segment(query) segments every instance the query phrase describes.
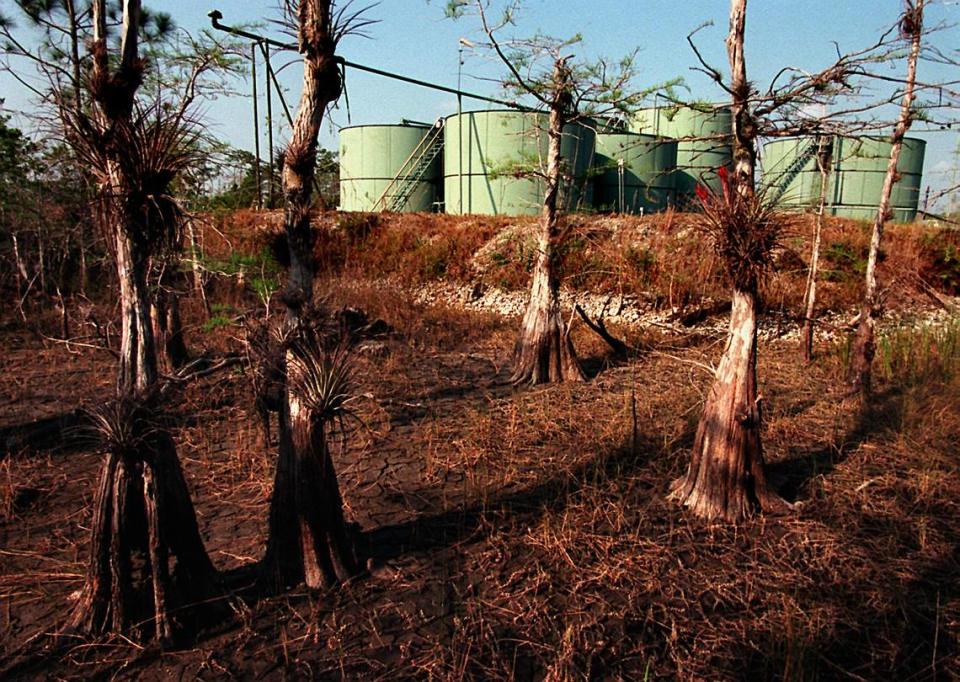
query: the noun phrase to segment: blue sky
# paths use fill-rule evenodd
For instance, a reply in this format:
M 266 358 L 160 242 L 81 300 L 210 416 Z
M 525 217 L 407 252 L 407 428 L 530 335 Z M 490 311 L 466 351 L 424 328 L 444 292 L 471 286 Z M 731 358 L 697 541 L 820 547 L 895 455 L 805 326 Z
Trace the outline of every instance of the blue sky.
M 517 33 L 525 35 L 538 31 L 561 37 L 581 32 L 585 41 L 576 49 L 586 57 L 618 57 L 639 47 L 639 88 L 682 76 L 696 99 L 716 99 L 722 95 L 706 77 L 690 68 L 696 61 L 684 37 L 703 22 L 715 22 L 698 34 L 698 44 L 711 64 L 726 67 L 724 42 L 729 4 L 726 0 L 528 0 L 519 16 Z M 865 46 L 894 21 L 901 5 L 899 0 L 750 0 L 747 23 L 747 61 L 749 77 L 762 86 L 785 64 L 813 71 L 828 65 L 835 57 L 835 40 L 843 51 Z M 458 38 L 478 39 L 477 22 L 470 16 L 455 22 L 444 18 L 445 0 L 384 0 L 369 13 L 381 21 L 367 30 L 371 38 L 347 37 L 339 50 L 348 60 L 455 87 L 457 83 Z M 347 74 L 349 112 L 343 101 L 321 133 L 321 144 L 333 149 L 337 146 L 337 128 L 342 125 L 397 122 L 402 118 L 427 121 L 456 111 L 455 97 L 352 70 Z M 227 0 L 151 0 L 149 7 L 170 13 L 179 26 L 195 34 L 209 25 L 208 11 L 219 8 L 226 24 L 261 24 L 261 32 L 277 35 L 277 29 L 266 21 L 277 16 L 275 1 Z M 244 96 L 224 97 L 205 106 L 206 117 L 219 136 L 236 146 L 253 149 L 253 130 L 248 81 L 238 81 L 234 87 Z M 956 131 L 922 134 L 928 141 L 924 183 L 936 188 L 953 182 L 958 135 Z M 463 89 L 496 96 L 495 78 L 502 71 L 487 55 L 469 50 L 464 53 Z M 960 44 L 960 0 L 939 0 L 929 5 L 927 24 L 946 26 L 933 39 L 944 49 L 955 50 Z M 0 84 L 8 109 L 29 109 L 29 98 L 9 76 L 0 75 Z M 295 63 L 279 74 L 291 109 L 299 96 L 300 68 Z M 923 63 L 918 77 L 928 81 L 958 80 L 960 70 Z M 279 129 L 281 116 L 276 106 L 277 140 L 285 139 L 286 129 Z M 275 69 L 291 59 L 282 53 L 274 58 Z M 890 65 L 890 74 L 903 73 L 903 64 Z

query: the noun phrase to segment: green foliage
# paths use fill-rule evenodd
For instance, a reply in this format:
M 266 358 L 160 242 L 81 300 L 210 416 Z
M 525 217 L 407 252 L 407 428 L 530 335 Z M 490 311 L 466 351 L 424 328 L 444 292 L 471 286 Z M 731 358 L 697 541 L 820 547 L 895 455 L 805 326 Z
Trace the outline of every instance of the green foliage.
M 253 277 L 249 285 L 261 300 L 268 300 L 272 294 L 280 288 L 280 281 L 278 277 Z
M 650 278 L 657 264 L 657 259 L 655 253 L 648 248 L 639 248 L 630 244 L 627 248 L 624 254 L 624 258 L 629 267 L 634 271 L 640 274 L 642 281 L 646 283 Z
M 221 314 L 210 317 L 201 327 L 202 332 L 209 333 L 217 329 L 236 325 L 237 323 L 234 318 Z
M 923 235 L 920 241 L 923 256 L 927 261 L 931 275 L 937 279 L 937 287 L 952 295 L 960 295 L 960 240 L 953 232 L 941 231 L 936 231 Z
M 832 266 L 822 268 L 822 278 L 828 281 L 842 282 L 854 277 L 858 278 L 864 274 L 866 269 L 866 253 L 860 249 L 856 249 L 847 242 L 832 242 L 824 249 L 822 254 L 825 264 Z
M 253 153 L 211 140 L 204 140 L 205 150 L 204 158 L 192 171 L 184 192 L 191 207 L 197 210 L 226 211 L 257 206 L 257 163 Z M 313 195 L 314 205 L 323 209 L 335 207 L 339 199 L 339 162 L 337 152 L 321 148 L 317 151 L 317 162 L 315 170 L 315 191 Z M 281 187 L 281 175 L 282 159 L 279 155 L 272 167 L 265 159 L 259 161 L 260 194 L 262 201 L 267 204 L 272 172 L 275 192 Z
M 265 246 L 259 253 L 253 255 L 232 251 L 226 259 L 205 258 L 201 253 L 199 260 L 204 268 L 228 276 L 235 276 L 248 273 L 279 275 L 281 271 L 281 267 L 270 252 Z
M 232 251 L 226 259 L 205 258 L 201 254 L 197 259 L 205 269 L 228 277 L 243 277 L 250 276 L 249 285 L 253 292 L 264 302 L 268 301 L 271 295 L 280 288 L 282 269 L 268 248 L 264 247 L 259 253 L 253 255 Z M 211 308 L 214 313 L 218 312 L 216 305 Z
M 960 370 L 960 318 L 954 318 L 942 326 L 929 324 L 907 327 L 901 327 L 880 335 L 877 342 L 877 355 L 879 374 L 888 380 L 896 380 L 907 385 L 915 385 L 935 381 L 950 381 Z
M 10 117 L 0 114 L 0 188 L 6 205 L 7 200 L 18 188 L 22 188 L 28 183 L 30 174 L 39 165 L 37 157 L 39 150 L 38 146 L 23 134 L 20 130 L 9 125 Z

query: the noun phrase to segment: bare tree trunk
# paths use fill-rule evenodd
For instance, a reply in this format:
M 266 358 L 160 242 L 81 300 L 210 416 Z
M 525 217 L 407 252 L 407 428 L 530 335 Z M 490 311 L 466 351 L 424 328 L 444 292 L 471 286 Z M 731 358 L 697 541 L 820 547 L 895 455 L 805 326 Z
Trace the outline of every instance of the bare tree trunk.
M 757 393 L 756 365 L 757 357 L 757 338 L 756 294 L 735 289 L 733 295 L 728 342 L 698 425 L 690 464 L 686 475 L 673 483 L 670 496 L 702 518 L 735 521 L 745 518 L 758 509 L 779 510 L 785 507 L 783 501 L 769 490 L 765 476 L 761 438 L 762 416 L 762 402 Z
M 162 364 L 166 372 L 172 372 L 184 366 L 189 361 L 189 354 L 183 336 L 183 330 L 179 310 L 179 292 L 170 289 L 170 276 L 165 269 L 158 278 L 151 308 L 152 323 L 155 341 L 161 350 L 158 354 L 158 362 Z
M 157 361 L 150 309 L 146 272 L 148 267 L 142 254 L 137 253 L 138 249 L 127 235 L 128 226 L 116 226 L 115 231 L 117 270 L 120 289 L 121 324 L 121 340 L 118 395 L 146 395 L 157 379 Z
M 11 236 L 13 252 L 16 266 L 15 271 L 17 278 L 17 287 L 18 297 L 22 296 L 25 292 L 26 284 L 30 278 L 19 248 L 18 233 L 12 230 Z
M 137 639 L 170 642 L 174 635 L 174 612 L 180 623 L 191 609 L 195 618 L 208 617 L 211 609 L 220 613 L 225 603 L 212 601 L 223 595 L 218 575 L 206 554 L 172 439 L 165 431 L 155 429 L 143 443 L 142 450 L 135 452 L 111 450 L 107 453 L 95 497 L 89 560 L 85 584 L 67 625 L 67 630 L 92 635 L 114 632 L 126 633 Z
M 753 196 L 755 191 L 756 146 L 757 126 L 751 115 L 750 106 L 750 84 L 747 79 L 744 49 L 747 0 L 731 0 L 729 31 L 726 41 L 729 65 L 731 69 L 732 113 L 732 134 L 733 180 L 736 191 L 742 195 Z
M 303 581 L 310 588 L 330 587 L 346 580 L 358 573 L 359 568 L 343 514 L 343 505 L 336 474 L 328 449 L 323 424 L 318 421 L 291 385 L 296 383 L 300 365 L 292 353 L 286 355 L 287 379 L 287 394 L 279 415 L 280 454 L 270 519 L 271 529 L 264 566 L 267 579 L 274 588 L 289 587 Z
M 557 205 L 561 179 L 561 148 L 565 102 L 561 93 L 567 92 L 568 72 L 565 63 L 558 59 L 554 70 L 555 92 L 560 93 L 551 107 L 548 134 L 548 158 L 545 196 L 539 222 L 538 253 L 532 283 L 530 299 L 523 319 L 515 353 L 515 365 L 511 379 L 513 383 L 533 385 L 566 381 L 581 381 L 585 378 L 560 310 L 559 283 L 556 273 L 556 252 L 560 238 Z
M 326 446 L 323 429 L 290 386 L 300 368 L 288 350 L 286 358 L 284 397 L 279 416 L 279 454 L 270 509 L 267 549 L 262 565 L 262 578 L 273 588 L 281 588 L 304 581 L 311 587 L 334 584 L 356 574 L 359 570 L 345 524 L 336 474 Z M 312 248 L 314 239 L 310 224 L 310 207 L 316 162 L 317 140 L 325 107 L 341 95 L 342 85 L 335 57 L 336 46 L 330 0 L 301 0 L 298 7 L 299 45 L 304 58 L 303 89 L 290 143 L 284 155 L 283 180 L 285 229 L 290 253 L 290 267 L 284 299 L 288 309 L 287 323 L 290 334 L 297 334 L 302 311 L 312 304 L 314 277 Z
M 85 224 L 82 220 L 78 225 L 79 273 L 78 289 L 80 295 L 86 297 L 87 293 L 88 270 L 87 261 L 87 248 Z
M 38 267 L 40 290 L 44 295 L 47 293 L 46 268 L 45 266 L 46 258 L 42 225 L 38 220 L 36 232 L 38 256 Z M 39 207 L 38 205 L 38 214 L 40 214 Z M 39 197 L 39 193 L 36 195 Z
M 735 282 L 732 298 L 728 341 L 700 419 L 687 472 L 671 485 L 670 498 L 687 507 L 701 518 L 738 521 L 758 510 L 781 511 L 788 505 L 769 489 L 766 481 L 761 437 L 762 425 L 762 405 L 757 390 L 757 281 Z M 731 0 L 730 29 L 727 45 L 732 77 L 730 89 L 733 93 L 733 124 L 734 190 L 745 202 L 756 201 L 754 186 L 756 126 L 749 108 L 750 86 L 747 80 L 743 49 L 747 0 Z M 727 262 L 728 269 L 735 273 L 737 264 Z M 751 229 L 748 222 L 742 229 Z
M 74 108 L 77 113 L 82 112 L 83 104 L 81 95 L 82 91 L 81 64 L 79 48 L 80 46 L 78 19 L 74 0 L 65 0 L 64 5 L 67 13 L 68 21 L 68 29 L 70 45 L 70 55 L 72 83 L 74 91 Z
M 802 351 L 805 361 L 810 362 L 813 358 L 814 318 L 816 300 L 819 257 L 821 245 L 822 229 L 825 216 L 825 209 L 832 153 L 833 138 L 821 137 L 818 146 L 817 161 L 820 174 L 820 192 L 813 236 L 806 288 L 804 298 L 804 322 L 801 334 Z
M 103 172 L 99 218 L 111 229 L 121 297 L 122 330 L 118 390 L 120 397 L 113 411 L 99 421 L 109 444 L 95 500 L 88 565 L 84 586 L 66 629 L 94 635 L 110 632 L 128 632 L 136 638 L 170 641 L 174 634 L 174 612 L 179 623 L 200 604 L 207 615 L 222 593 L 217 573 L 206 554 L 172 437 L 150 421 L 152 409 L 141 402 L 151 392 L 158 378 L 147 279 L 151 247 L 138 217 L 126 207 L 130 179 L 123 177 L 115 155 L 125 151 L 112 150 Z M 92 9 L 93 24 L 91 94 L 98 108 L 95 123 L 105 137 L 130 123 L 135 94 L 141 80 L 143 66 L 137 51 L 140 0 L 123 1 L 121 56 L 115 73 L 111 73 L 106 42 L 106 0 L 93 0 Z M 152 632 L 141 628 L 153 624 Z
M 200 253 L 197 241 L 196 234 L 192 218 L 187 220 L 186 228 L 190 245 L 191 267 L 193 278 L 193 287 L 203 304 L 208 317 L 211 312 L 210 306 L 205 292 L 203 270 L 199 262 L 199 255 Z
M 906 81 L 899 116 L 893 133 L 891 151 L 878 209 L 873 227 L 866 269 L 864 295 L 861 307 L 859 326 L 852 347 L 847 377 L 850 392 L 865 395 L 870 391 L 873 359 L 875 354 L 875 327 L 881 312 L 876 273 L 877 261 L 885 224 L 890 218 L 890 201 L 894 184 L 899 178 L 897 167 L 904 139 L 912 123 L 912 108 L 916 78 L 917 64 L 921 49 L 923 14 L 925 0 L 917 0 L 914 8 L 909 7 L 901 20 L 901 25 L 911 36 L 911 48 L 908 58 Z
M 124 150 L 113 150 L 107 164 L 104 184 L 101 188 L 100 219 L 108 225 L 114 243 L 121 309 L 121 351 L 117 385 L 119 396 L 146 395 L 157 379 L 156 356 L 147 285 L 148 249 L 139 234 L 142 228 L 125 207 L 123 202 L 125 182 L 116 159 Z M 115 70 L 111 72 L 107 43 L 107 8 L 104 0 L 95 0 L 91 6 L 93 25 L 91 84 L 91 96 L 97 107 L 96 121 L 106 139 L 114 132 L 130 125 L 136 92 L 142 80 L 143 65 L 138 52 L 138 28 L 141 11 L 140 0 L 125 0 L 123 5 L 120 58 Z

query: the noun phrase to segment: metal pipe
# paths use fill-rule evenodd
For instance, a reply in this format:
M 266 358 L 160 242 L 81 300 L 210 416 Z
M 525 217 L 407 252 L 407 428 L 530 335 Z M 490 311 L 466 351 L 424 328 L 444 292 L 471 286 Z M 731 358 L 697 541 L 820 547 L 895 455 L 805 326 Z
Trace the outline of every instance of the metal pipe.
M 268 185 L 269 189 L 268 208 L 274 208 L 275 183 L 275 165 L 273 138 L 272 99 L 272 94 L 271 81 L 269 77 L 270 67 L 270 57 L 269 46 L 262 43 L 268 75 L 266 79 L 267 126 L 268 130 L 269 176 Z
M 254 138 L 255 154 L 254 176 L 255 180 L 255 203 L 258 210 L 262 209 L 262 186 L 260 170 L 260 164 L 261 160 L 260 155 L 259 120 L 258 106 L 257 83 L 256 54 L 257 45 L 255 42 L 251 44 L 251 59 L 253 107 Z
M 502 100 L 436 84 L 349 61 L 337 56 L 336 61 L 345 66 L 404 82 L 453 94 L 458 94 L 464 97 L 502 105 L 507 107 L 524 111 L 531 109 L 515 102 Z M 299 51 L 299 45 L 281 42 L 220 23 L 223 16 L 221 12 L 216 9 L 207 14 L 211 19 L 213 28 L 235 35 L 252 39 L 266 46 L 271 45 L 283 50 Z
M 502 105 L 514 109 L 525 111 L 532 109 L 512 101 L 507 101 L 459 90 L 459 88 L 452 88 L 409 77 L 368 66 L 358 64 L 338 57 L 337 61 L 349 67 L 412 84 L 452 94 L 458 94 L 464 97 Z
M 460 189 L 457 195 L 457 215 L 463 215 L 463 96 L 460 92 L 460 78 L 463 71 L 463 38 L 457 44 L 457 178 Z
M 266 66 L 268 76 L 272 82 L 276 93 L 281 103 L 287 120 L 290 126 L 293 127 L 293 119 L 290 111 L 282 92 L 282 89 L 277 79 L 274 71 L 270 62 L 268 61 Z M 264 51 L 265 58 L 269 59 L 267 50 L 269 49 L 261 42 L 261 50 Z

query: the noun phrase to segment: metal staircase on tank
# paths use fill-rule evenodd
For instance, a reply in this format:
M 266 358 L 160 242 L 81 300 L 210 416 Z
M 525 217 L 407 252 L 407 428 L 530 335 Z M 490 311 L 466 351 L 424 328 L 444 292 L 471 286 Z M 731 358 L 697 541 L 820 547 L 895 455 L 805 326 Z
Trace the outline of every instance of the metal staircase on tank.
M 389 211 L 396 212 L 401 211 L 408 201 L 418 185 L 423 179 L 435 160 L 443 150 L 443 120 L 436 123 L 408 157 L 373 206 L 372 211 Z
M 785 170 L 774 179 L 770 186 L 770 192 L 769 201 L 773 204 L 777 204 L 787 192 L 791 184 L 802 171 L 809 161 L 817 156 L 818 151 L 823 144 L 831 144 L 829 137 L 822 137 L 818 135 L 810 141 L 797 157 L 793 160 Z

